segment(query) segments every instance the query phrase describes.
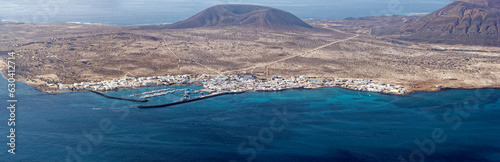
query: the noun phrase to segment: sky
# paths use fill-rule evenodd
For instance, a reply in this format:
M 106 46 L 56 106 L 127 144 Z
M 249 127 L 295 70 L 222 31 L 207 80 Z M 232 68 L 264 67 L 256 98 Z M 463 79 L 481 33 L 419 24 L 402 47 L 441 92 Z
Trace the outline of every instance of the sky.
M 382 15 L 403 15 L 417 13 L 429 13 L 438 9 L 452 2 L 452 0 L 310 0 L 306 1 L 302 0 L 198 0 L 84 0 L 80 1 L 72 0 L 0 0 L 0 19 L 8 21 L 29 22 L 42 22 L 59 23 L 74 22 L 131 25 L 138 25 L 155 24 L 172 23 L 186 19 L 199 12 L 209 7 L 220 4 L 252 4 L 272 7 L 288 11 L 303 19 L 341 19 L 349 17 L 379 16 Z

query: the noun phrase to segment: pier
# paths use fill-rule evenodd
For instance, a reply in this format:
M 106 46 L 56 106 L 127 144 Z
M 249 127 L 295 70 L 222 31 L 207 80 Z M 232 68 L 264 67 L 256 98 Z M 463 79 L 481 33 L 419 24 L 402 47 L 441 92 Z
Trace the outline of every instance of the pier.
M 160 108 L 165 107 L 182 104 L 185 103 L 192 102 L 200 100 L 214 97 L 224 95 L 233 94 L 237 94 L 244 93 L 244 91 L 238 91 L 234 92 L 228 92 L 216 93 L 205 96 L 195 97 L 194 98 L 177 101 L 170 103 L 161 105 L 145 106 L 138 106 L 138 108 Z
M 128 95 L 131 97 L 146 95 L 151 94 L 162 92 L 166 91 L 170 91 L 174 89 L 172 88 L 168 88 L 166 89 L 162 89 L 153 91 L 147 92 L 136 94 Z
M 152 92 L 147 92 L 139 98 L 142 98 L 140 99 L 149 98 L 156 97 L 165 95 L 170 94 L 181 91 L 188 91 L 192 90 L 188 88 L 186 89 L 180 89 L 168 91 L 158 92 L 155 93 L 154 91 Z
M 138 100 L 132 99 L 122 98 L 110 96 L 107 95 L 96 91 L 89 91 L 92 92 L 101 96 L 112 99 L 123 100 L 137 102 L 147 102 L 150 100 Z

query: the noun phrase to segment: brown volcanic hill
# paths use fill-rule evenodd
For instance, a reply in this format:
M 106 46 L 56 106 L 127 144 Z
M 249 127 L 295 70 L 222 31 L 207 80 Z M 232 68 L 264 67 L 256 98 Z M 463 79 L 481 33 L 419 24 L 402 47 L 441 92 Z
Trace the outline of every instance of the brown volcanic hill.
M 184 21 L 178 22 L 167 26 L 167 28 L 175 29 L 184 28 L 213 27 L 236 26 L 242 26 L 275 29 L 287 29 L 310 28 L 314 28 L 291 13 L 281 10 L 267 7 L 252 5 L 216 5 L 218 6 L 211 7 L 203 11 Z
M 402 39 L 411 40 L 424 41 L 434 43 L 462 44 L 475 45 L 500 46 L 500 0 L 457 0 L 447 6 L 401 28 L 406 33 L 410 33 L 410 35 L 401 37 Z

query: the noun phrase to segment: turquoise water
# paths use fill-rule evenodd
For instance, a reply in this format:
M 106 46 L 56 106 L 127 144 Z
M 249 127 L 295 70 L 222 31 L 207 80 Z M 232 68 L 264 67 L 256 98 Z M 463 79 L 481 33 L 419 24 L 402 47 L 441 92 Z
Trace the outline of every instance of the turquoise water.
M 235 95 L 227 95 L 160 109 L 139 109 L 135 107 L 144 103 L 107 99 L 92 93 L 66 93 L 54 95 L 44 95 L 23 83 L 18 83 L 18 100 L 16 122 L 17 138 L 16 155 L 7 154 L 8 116 L 8 109 L 1 109 L 0 120 L 5 120 L 0 125 L 2 149 L 0 153 L 1 161 L 64 161 L 68 160 L 97 161 L 306 161 L 399 161 L 400 156 L 408 162 L 411 154 L 414 160 L 437 161 L 499 161 L 500 157 L 500 109 L 500 90 L 487 89 L 481 90 L 451 90 L 429 93 L 418 93 L 407 96 L 399 96 L 360 92 L 337 88 L 326 88 L 311 90 L 291 90 L 280 92 L 253 92 Z M 164 88 L 164 87 L 117 91 L 107 93 L 114 96 L 127 96 L 131 94 Z M 151 98 L 151 105 L 179 99 L 179 95 Z M 6 107 L 6 80 L 0 79 L 0 100 Z M 177 86 L 174 88 L 199 88 L 199 86 Z M 424 142 L 424 149 L 420 148 L 415 142 Z M 446 113 L 454 108 L 456 112 Z

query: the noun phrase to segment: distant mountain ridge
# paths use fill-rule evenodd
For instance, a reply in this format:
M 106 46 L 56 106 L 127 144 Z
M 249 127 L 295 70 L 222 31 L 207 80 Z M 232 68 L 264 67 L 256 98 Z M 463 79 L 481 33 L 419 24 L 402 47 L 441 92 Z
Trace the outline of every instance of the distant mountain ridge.
M 443 8 L 432 13 L 414 22 L 402 27 L 403 32 L 412 34 L 409 36 L 401 37 L 404 39 L 426 41 L 433 43 L 454 43 L 476 45 L 500 46 L 500 0 L 458 0 Z
M 247 27 L 275 29 L 301 29 L 314 28 L 289 12 L 273 8 L 253 5 L 240 5 L 232 4 L 230 5 L 219 5 L 211 7 L 193 16 L 187 20 L 168 25 L 167 27 L 173 29 L 189 28 L 210 27 L 242 26 Z

